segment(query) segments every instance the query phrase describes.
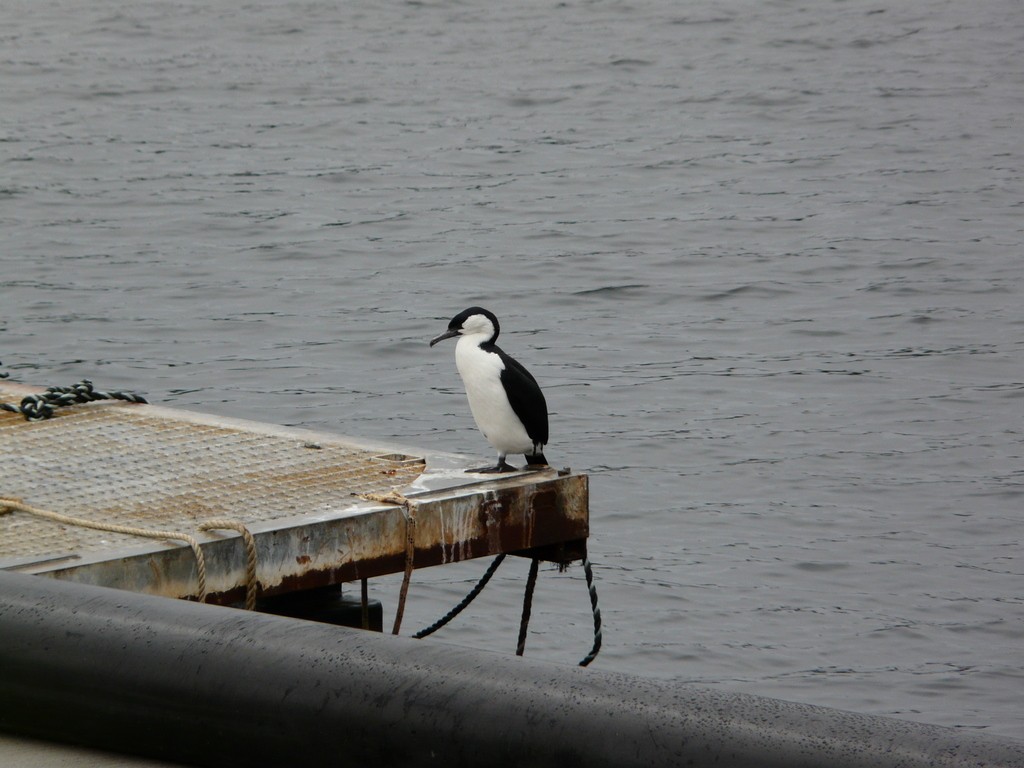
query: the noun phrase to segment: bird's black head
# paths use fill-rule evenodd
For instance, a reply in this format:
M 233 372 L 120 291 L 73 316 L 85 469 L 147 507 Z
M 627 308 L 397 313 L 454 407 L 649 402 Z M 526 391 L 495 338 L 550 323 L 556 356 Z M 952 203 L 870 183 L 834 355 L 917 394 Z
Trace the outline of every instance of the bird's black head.
M 452 318 L 448 326 L 448 330 L 431 341 L 431 346 L 445 339 L 460 335 L 478 335 L 486 337 L 480 341 L 484 343 L 494 343 L 500 331 L 499 323 L 495 315 L 488 310 L 480 307 L 470 307 Z

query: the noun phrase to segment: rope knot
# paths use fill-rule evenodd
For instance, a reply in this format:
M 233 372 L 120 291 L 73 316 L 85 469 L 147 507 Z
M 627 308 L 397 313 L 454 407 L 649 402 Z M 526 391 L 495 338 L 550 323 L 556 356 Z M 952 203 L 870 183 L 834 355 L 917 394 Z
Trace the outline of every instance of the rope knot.
M 395 618 L 392 630 L 392 635 L 399 635 L 412 574 L 414 567 L 416 518 L 415 513 L 415 502 L 397 491 L 390 491 L 383 493 L 370 492 L 356 495 L 366 500 L 387 504 L 391 504 L 401 507 L 406 526 L 406 538 L 405 565 L 402 585 L 400 589 Z

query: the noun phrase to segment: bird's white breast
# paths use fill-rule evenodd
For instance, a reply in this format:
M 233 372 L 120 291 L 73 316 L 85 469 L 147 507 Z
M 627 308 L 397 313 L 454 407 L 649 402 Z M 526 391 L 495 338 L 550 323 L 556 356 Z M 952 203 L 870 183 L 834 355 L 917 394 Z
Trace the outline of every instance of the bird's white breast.
M 479 336 L 461 336 L 456 347 L 456 365 L 464 384 L 472 414 L 478 427 L 492 446 L 502 453 L 519 453 L 532 452 L 533 443 L 511 406 L 501 380 L 504 365 L 499 355 L 481 349 Z

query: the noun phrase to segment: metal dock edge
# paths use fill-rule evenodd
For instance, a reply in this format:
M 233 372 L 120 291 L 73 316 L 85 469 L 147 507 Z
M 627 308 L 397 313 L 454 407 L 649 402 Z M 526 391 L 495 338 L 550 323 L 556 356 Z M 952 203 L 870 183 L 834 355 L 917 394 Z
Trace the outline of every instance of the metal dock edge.
M 523 550 L 562 562 L 583 557 L 588 533 L 588 481 L 586 475 L 550 469 L 496 476 L 465 474 L 468 457 L 368 442 L 346 437 L 133 403 L 95 402 L 63 409 L 47 421 L 29 422 L 14 413 L 0 412 L 0 496 L 19 498 L 33 506 L 88 520 L 192 534 L 199 541 L 205 559 L 207 600 L 217 603 L 235 603 L 244 593 L 246 553 L 237 532 L 200 530 L 205 520 L 228 518 L 242 524 L 255 538 L 259 595 L 265 597 L 399 572 L 405 568 L 411 534 L 414 567 L 419 568 Z M 197 597 L 198 568 L 193 551 L 184 543 L 141 538 L 42 520 L 19 511 L 0 514 L 0 569 L 177 598 Z M 0 382 L 0 399 L 15 400 L 38 389 Z

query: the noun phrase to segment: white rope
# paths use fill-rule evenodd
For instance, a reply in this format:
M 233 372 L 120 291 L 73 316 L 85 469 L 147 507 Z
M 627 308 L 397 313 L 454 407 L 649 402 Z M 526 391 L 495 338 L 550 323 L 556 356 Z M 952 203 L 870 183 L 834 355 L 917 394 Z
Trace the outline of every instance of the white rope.
M 155 530 L 78 518 L 34 507 L 16 498 L 0 497 L 0 514 L 17 511 L 62 524 L 127 535 L 155 539 L 183 541 L 189 545 L 195 556 L 197 567 L 197 590 L 199 602 L 207 602 L 207 585 L 205 557 L 198 540 L 190 534 L 173 531 Z M 241 533 L 246 547 L 246 608 L 252 610 L 255 606 L 257 582 L 256 575 L 256 553 L 255 542 L 251 534 L 243 524 L 229 519 L 216 519 L 199 524 L 199 530 L 233 529 Z

